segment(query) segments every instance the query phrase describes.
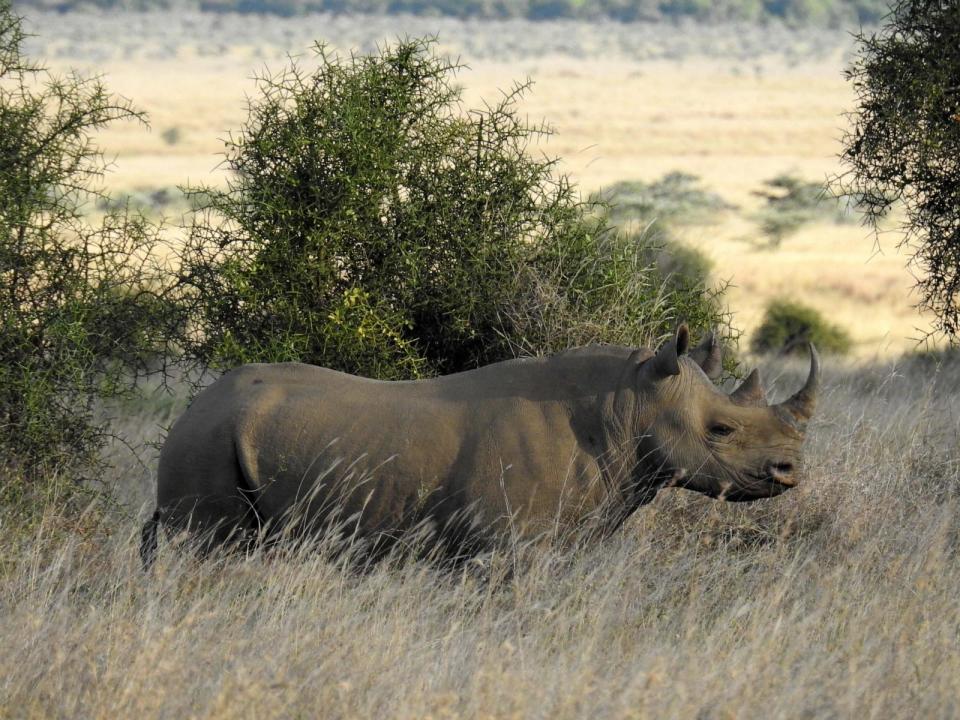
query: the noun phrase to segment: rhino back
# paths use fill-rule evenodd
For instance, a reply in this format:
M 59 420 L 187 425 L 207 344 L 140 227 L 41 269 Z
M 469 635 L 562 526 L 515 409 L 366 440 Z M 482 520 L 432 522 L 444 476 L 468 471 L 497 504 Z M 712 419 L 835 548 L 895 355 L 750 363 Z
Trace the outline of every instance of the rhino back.
M 264 519 L 278 519 L 298 501 L 309 497 L 309 516 L 321 519 L 335 508 L 346 517 L 359 514 L 364 532 L 397 530 L 427 511 L 439 516 L 452 515 L 472 506 L 488 523 L 497 524 L 509 513 L 542 523 L 552 521 L 566 509 L 597 504 L 603 495 L 596 460 L 602 428 L 597 426 L 596 398 L 613 389 L 621 377 L 626 350 L 614 348 L 538 359 L 511 361 L 459 374 L 420 381 L 390 382 L 365 379 L 322 368 L 302 364 L 248 365 L 231 372 L 205 391 L 190 410 L 190 432 L 215 453 L 232 456 Z M 192 447 L 191 455 L 204 453 Z

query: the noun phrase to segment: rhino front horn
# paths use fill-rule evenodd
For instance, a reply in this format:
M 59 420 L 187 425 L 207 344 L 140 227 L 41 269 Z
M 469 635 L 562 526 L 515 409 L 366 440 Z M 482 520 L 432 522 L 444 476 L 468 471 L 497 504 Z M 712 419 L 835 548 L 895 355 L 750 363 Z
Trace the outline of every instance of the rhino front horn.
M 808 343 L 811 361 L 809 374 L 805 384 L 796 394 L 781 404 L 803 428 L 813 414 L 815 407 L 820 387 L 821 371 L 819 355 L 812 343 Z

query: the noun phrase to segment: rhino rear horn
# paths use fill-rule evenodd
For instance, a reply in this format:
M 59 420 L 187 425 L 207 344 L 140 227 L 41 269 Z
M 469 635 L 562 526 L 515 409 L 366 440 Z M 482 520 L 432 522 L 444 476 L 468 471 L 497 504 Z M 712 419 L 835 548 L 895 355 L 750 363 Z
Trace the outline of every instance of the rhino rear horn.
M 753 369 L 736 390 L 731 393 L 730 397 L 733 402 L 739 405 L 748 406 L 767 407 L 767 400 L 764 388 L 761 381 L 758 369 Z
M 663 344 L 651 361 L 654 371 L 658 377 L 665 377 L 680 374 L 679 357 L 686 353 L 689 343 L 689 331 L 686 324 L 681 324 L 677 329 L 675 337 Z
M 701 368 L 708 377 L 713 380 L 717 379 L 721 374 L 723 369 L 722 360 L 722 350 L 714 332 L 710 330 L 697 346 L 690 351 L 690 356 Z
M 807 343 L 810 354 L 810 368 L 807 379 L 803 387 L 789 399 L 779 405 L 787 410 L 801 428 L 803 428 L 814 412 L 820 387 L 821 371 L 819 355 L 812 343 Z

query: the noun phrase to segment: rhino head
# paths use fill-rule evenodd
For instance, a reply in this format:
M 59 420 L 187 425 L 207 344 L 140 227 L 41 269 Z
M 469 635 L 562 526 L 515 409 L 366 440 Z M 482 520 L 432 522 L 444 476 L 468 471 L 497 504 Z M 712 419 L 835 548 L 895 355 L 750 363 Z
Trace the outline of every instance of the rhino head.
M 728 395 L 717 388 L 711 380 L 719 376 L 722 369 L 719 345 L 712 334 L 688 353 L 689 334 L 686 326 L 681 326 L 675 336 L 639 367 L 638 397 L 645 429 L 639 448 L 641 465 L 654 466 L 666 483 L 731 501 L 748 501 L 776 496 L 799 483 L 801 467 L 801 448 L 807 423 L 814 411 L 820 382 L 819 357 L 813 345 L 809 346 L 811 365 L 805 385 L 793 396 L 778 404 L 768 404 L 758 371 L 754 369 L 736 390 Z

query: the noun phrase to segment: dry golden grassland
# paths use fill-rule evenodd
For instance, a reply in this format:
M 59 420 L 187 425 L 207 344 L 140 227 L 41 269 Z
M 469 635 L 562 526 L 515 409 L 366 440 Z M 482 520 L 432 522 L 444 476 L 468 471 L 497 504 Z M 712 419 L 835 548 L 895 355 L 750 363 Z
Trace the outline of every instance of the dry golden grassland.
M 523 106 L 532 119 L 546 118 L 559 132 L 542 149 L 563 159 L 563 166 L 588 192 L 621 180 L 652 180 L 673 169 L 691 172 L 740 208 L 711 225 L 686 228 L 682 237 L 714 260 L 716 281 L 732 281 L 728 299 L 737 325 L 749 334 L 759 321 L 765 302 L 781 295 L 809 303 L 852 332 L 857 357 L 890 357 L 913 347 L 931 322 L 914 310 L 907 256 L 897 251 L 895 232 L 885 236 L 880 244 L 859 224 L 837 225 L 825 221 L 805 226 L 775 253 L 754 248 L 760 229 L 750 217 L 762 201 L 752 194 L 766 180 L 787 171 L 818 182 L 838 171 L 839 139 L 854 97 L 842 74 L 852 43 L 843 31 L 791 31 L 778 27 L 631 26 L 614 23 L 464 23 L 448 19 L 314 17 L 301 19 L 190 15 L 80 14 L 34 16 L 35 50 L 58 68 L 77 67 L 104 74 L 110 86 L 150 112 L 152 132 L 130 123 L 104 133 L 103 144 L 119 161 L 109 184 L 120 190 L 225 182 L 217 167 L 224 137 L 243 123 L 245 96 L 254 92 L 253 74 L 267 68 L 277 71 L 285 65 L 285 52 L 304 54 L 313 40 L 324 40 L 338 47 L 371 51 L 377 42 L 404 34 L 440 33 L 440 44 L 472 67 L 462 75 L 468 104 L 492 97 L 515 80 L 531 77 L 537 84 Z M 172 143 L 163 137 L 172 128 L 178 133 Z
M 130 518 L 108 513 L 109 537 L 95 526 L 63 527 L 52 514 L 33 538 L 18 544 L 6 530 L 0 540 L 5 561 L 0 596 L 0 718 L 233 718 L 506 717 L 529 718 L 955 718 L 960 710 L 960 474 L 956 445 L 960 398 L 960 362 L 941 368 L 915 360 L 902 366 L 828 370 L 822 406 L 809 433 L 806 482 L 776 499 L 743 506 L 716 502 L 678 490 L 666 490 L 612 539 L 575 549 L 489 557 L 489 572 L 445 573 L 426 563 L 404 558 L 359 572 L 316 552 L 263 553 L 199 562 L 164 543 L 153 575 L 142 575 L 136 550 L 138 527 Z M 146 500 L 149 472 L 130 466 L 108 479 L 135 500 Z M 130 432 L 148 435 L 169 415 L 153 410 L 128 420 Z M 799 364 L 782 372 L 766 367 L 783 392 L 796 387 L 805 369 Z
M 891 360 L 922 320 L 911 312 L 904 258 L 891 252 L 874 257 L 872 240 L 857 226 L 809 225 L 774 253 L 754 250 L 753 191 L 765 179 L 791 169 L 814 181 L 836 170 L 837 138 L 851 96 L 840 76 L 842 51 L 821 47 L 810 62 L 763 53 L 789 37 L 755 35 L 744 39 L 757 53 L 736 55 L 738 38 L 675 28 L 667 39 L 636 30 L 662 50 L 644 55 L 625 29 L 612 28 L 620 50 L 607 58 L 595 32 L 580 54 L 514 54 L 508 62 L 483 51 L 515 36 L 478 40 L 470 24 L 459 43 L 474 68 L 463 79 L 473 100 L 530 73 L 539 82 L 527 105 L 531 117 L 549 117 L 561 132 L 547 146 L 589 190 L 622 179 L 653 179 L 672 169 L 688 170 L 743 209 L 709 227 L 687 227 L 684 238 L 711 254 L 719 277 L 738 284 L 729 297 L 740 325 L 749 331 L 765 299 L 785 293 L 815 305 L 852 330 L 861 356 L 880 356 L 871 364 L 826 363 L 824 396 L 807 438 L 805 481 L 779 498 L 739 506 L 667 489 L 607 541 L 575 548 L 503 551 L 485 559 L 485 567 L 452 573 L 407 556 L 360 571 L 313 548 L 199 560 L 163 541 L 153 574 L 139 571 L 137 515 L 152 509 L 155 462 L 139 463 L 118 443 L 105 481 L 120 505 L 94 508 L 80 521 L 49 511 L 40 526 L 25 532 L 15 504 L 0 509 L 0 718 L 475 718 L 953 718 L 960 714 L 960 358 Z M 266 56 L 276 68 L 283 61 L 256 45 L 257 27 L 211 56 L 177 34 L 218 38 L 217 29 L 185 16 L 173 30 L 151 19 L 122 34 L 123 20 L 82 21 L 50 15 L 36 29 L 56 37 L 46 45 L 52 64 L 105 71 L 109 84 L 151 112 L 152 133 L 128 125 L 104 134 L 103 145 L 120 156 L 111 185 L 122 190 L 216 181 L 217 138 L 240 124 L 251 71 Z M 182 405 L 161 397 L 137 409 L 120 409 L 119 433 L 136 446 L 156 439 Z M 807 369 L 802 362 L 762 367 L 776 398 L 796 388 Z M 313 30 L 270 20 L 276 48 Z M 672 47 L 697 48 L 701 40 L 711 53 L 674 54 Z M 536 41 L 554 48 L 553 27 Z M 181 135 L 171 144 L 161 134 L 175 126 Z

